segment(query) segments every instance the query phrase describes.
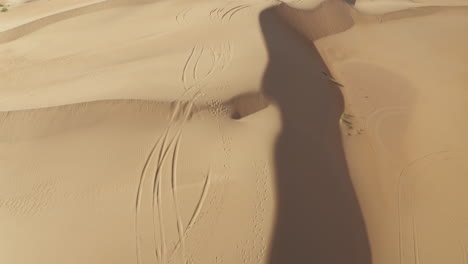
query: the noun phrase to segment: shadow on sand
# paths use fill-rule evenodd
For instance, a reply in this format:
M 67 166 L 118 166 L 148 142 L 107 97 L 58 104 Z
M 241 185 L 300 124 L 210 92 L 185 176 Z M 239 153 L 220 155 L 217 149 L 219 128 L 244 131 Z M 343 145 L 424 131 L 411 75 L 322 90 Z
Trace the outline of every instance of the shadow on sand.
M 344 107 L 342 95 L 339 89 L 326 80 L 321 72 L 327 70 L 312 42 L 306 40 L 283 23 L 273 7 L 260 13 L 260 22 L 269 54 L 269 62 L 263 80 L 263 92 L 278 104 L 281 112 L 282 130 L 275 147 L 276 189 L 278 196 L 278 203 L 273 242 L 268 263 L 277 264 L 297 264 L 301 263 L 320 264 L 371 264 L 371 255 L 365 226 L 361 212 L 350 178 L 343 150 L 339 125 L 339 119 Z

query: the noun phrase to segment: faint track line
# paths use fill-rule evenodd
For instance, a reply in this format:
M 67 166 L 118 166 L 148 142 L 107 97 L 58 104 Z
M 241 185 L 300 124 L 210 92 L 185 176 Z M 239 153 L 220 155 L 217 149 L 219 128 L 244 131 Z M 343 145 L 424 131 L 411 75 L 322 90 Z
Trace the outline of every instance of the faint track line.
M 155 217 L 156 213 L 155 209 L 158 208 L 159 229 L 160 235 L 160 246 L 159 253 L 160 251 L 159 259 L 160 263 L 165 263 L 165 256 L 166 250 L 165 237 L 163 216 L 161 191 L 162 183 L 162 177 L 161 173 L 165 162 L 171 147 L 176 142 L 176 138 L 173 138 L 169 144 L 165 151 L 161 151 L 161 155 L 154 175 L 152 189 L 152 199 L 153 225 L 156 225 L 156 221 Z M 155 241 L 157 236 L 156 231 L 156 227 L 153 232 L 153 237 Z
M 197 58 L 194 65 L 193 70 L 193 77 L 192 75 L 194 82 L 197 82 L 197 70 L 200 60 L 203 55 L 204 49 L 205 51 L 204 47 L 202 47 L 200 53 Z
M 219 8 L 215 8 L 211 10 L 209 14 L 210 19 L 213 20 L 214 20 L 213 16 L 216 12 L 218 9 Z
M 454 233 L 455 236 L 457 236 L 457 241 L 459 246 L 461 250 L 461 252 L 463 256 L 463 264 L 468 264 L 468 256 L 465 243 L 463 241 L 459 236 L 458 233 Z M 450 222 L 455 226 L 457 225 L 457 221 L 456 221 L 455 217 L 450 217 L 449 222 Z M 463 225 L 462 226 L 463 228 Z
M 192 58 L 197 47 L 197 44 L 195 44 L 195 45 L 192 49 L 190 54 L 186 62 L 185 63 L 182 74 L 182 80 L 184 85 L 184 89 L 187 90 L 189 88 L 187 88 L 186 71 Z
M 165 240 L 166 238 L 165 233 L 164 222 L 164 218 L 162 206 L 162 193 L 163 175 L 161 175 L 162 170 L 169 153 L 171 149 L 180 139 L 180 137 L 183 127 L 189 116 L 194 104 L 194 102 L 199 95 L 197 92 L 192 98 L 188 104 L 188 108 L 185 110 L 183 119 L 179 130 L 174 138 L 173 138 L 165 149 L 163 144 L 160 153 L 161 153 L 153 180 L 153 185 L 152 190 L 153 196 L 152 200 L 153 222 L 154 226 L 156 221 L 155 218 L 155 209 L 157 206 L 158 212 L 159 225 L 160 245 L 160 257 L 159 259 L 160 263 L 166 263 L 166 244 Z M 169 132 L 170 127 L 168 127 L 166 131 L 165 140 L 167 139 Z M 157 236 L 156 229 L 154 229 L 153 236 L 155 241 Z M 180 110 L 180 102 L 178 102 L 179 107 L 176 108 Z M 174 118 L 178 113 L 173 113 Z
M 206 87 L 206 82 L 210 76 L 220 70 L 224 69 L 226 61 L 232 58 L 226 50 L 230 51 L 230 44 L 228 43 L 227 47 L 222 46 L 224 50 L 218 58 L 214 49 L 210 48 L 210 54 L 212 61 L 207 74 L 200 78 L 198 70 L 200 61 L 205 54 L 205 47 L 195 44 L 190 51 L 189 55 L 184 65 L 181 78 L 184 86 L 184 91 L 180 97 L 175 101 L 176 103 L 168 124 L 165 130 L 152 147 L 145 161 L 138 183 L 135 206 L 136 213 L 135 218 L 135 230 L 137 242 L 136 248 L 137 254 L 137 264 L 140 264 L 142 260 L 142 251 L 140 237 L 141 231 L 139 225 L 141 213 L 141 206 L 144 192 L 143 188 L 147 173 L 151 162 L 157 154 L 156 167 L 152 181 L 151 189 L 152 201 L 151 201 L 153 224 L 153 242 L 155 246 L 154 251 L 157 262 L 162 263 L 166 263 L 167 259 L 167 249 L 163 207 L 164 204 L 162 196 L 164 179 L 163 168 L 171 152 L 172 154 L 172 178 L 171 180 L 173 201 L 176 208 L 176 218 L 179 235 L 178 241 L 173 252 L 171 253 L 169 261 L 171 261 L 174 253 L 181 247 L 183 260 L 185 261 L 185 239 L 187 234 L 194 225 L 199 217 L 200 211 L 204 204 L 210 186 L 211 168 L 206 178 L 202 193 L 194 212 L 185 228 L 181 215 L 179 203 L 177 196 L 177 168 L 181 137 L 183 128 L 191 115 L 195 102 L 201 94 L 202 89 Z M 180 126 L 174 137 L 171 137 L 171 131 L 175 126 Z M 159 227 L 156 226 L 156 213 L 157 213 Z M 157 246 L 158 235 L 158 231 L 160 236 L 159 239 L 160 243 Z M 191 99 L 183 102 L 190 95 Z M 179 120 L 180 113 L 184 114 Z M 194 93 L 191 91 L 196 88 Z M 212 12 L 218 12 L 218 10 Z
M 415 203 L 414 192 L 413 191 L 410 195 L 411 197 L 411 201 L 412 225 L 412 230 L 413 242 L 414 262 L 415 264 L 419 264 L 419 250 L 417 233 L 416 224 L 416 220 L 415 211 L 416 211 L 415 207 Z
M 138 224 L 139 220 L 140 210 L 142 196 L 142 188 L 146 173 L 150 162 L 154 155 L 155 151 L 157 147 L 163 138 L 163 144 L 167 140 L 167 136 L 174 120 L 180 110 L 180 105 L 181 104 L 177 103 L 169 121 L 169 123 L 164 132 L 153 145 L 146 159 L 141 173 L 139 179 L 138 187 L 136 197 L 135 212 L 136 210 L 135 217 L 135 223 L 136 243 L 137 263 L 141 263 L 141 254 L 139 232 Z M 155 255 L 156 259 L 161 259 L 160 253 L 156 247 L 155 250 Z M 154 243 L 156 243 L 156 238 L 154 235 Z M 154 217 L 154 210 L 153 215 Z M 160 155 L 161 158 L 161 152 Z
M 234 16 L 236 14 L 240 11 L 244 9 L 252 7 L 252 5 L 248 4 L 239 5 L 233 6 L 229 4 L 225 6 L 220 8 L 215 8 L 211 10 L 210 10 L 209 14 L 210 20 L 214 21 L 215 22 L 222 23 L 226 21 L 230 21 Z
M 196 222 L 203 206 L 210 188 L 211 183 L 212 171 L 211 167 L 210 167 L 202 190 L 202 193 L 198 202 L 196 208 L 193 213 L 186 228 L 184 229 L 186 230 L 184 235 L 187 235 L 188 233 L 192 228 Z M 176 244 L 170 257 L 169 259 L 170 263 L 176 252 L 181 246 L 182 241 L 180 239 Z
M 212 60 L 212 64 L 207 74 L 207 76 L 210 76 L 213 72 L 216 66 L 217 62 L 217 57 L 215 52 L 214 49 L 210 48 L 210 51 Z
M 176 17 L 175 18 L 178 24 L 182 24 L 182 21 L 186 23 L 189 23 L 186 18 L 187 13 L 191 10 L 191 8 L 187 8 L 182 10 L 176 15 Z
M 213 74 L 224 70 L 226 66 L 232 59 L 232 54 L 231 45 L 229 42 L 225 45 L 221 45 L 219 49 L 220 51 L 219 56 L 216 52 L 214 48 L 209 48 L 209 53 L 204 51 L 208 49 L 203 46 L 199 46 L 196 44 L 191 50 L 182 70 L 181 78 L 185 92 L 182 96 L 180 100 L 193 88 L 198 86 L 201 90 L 201 86 L 205 86 L 207 82 Z M 199 70 L 200 64 L 203 57 L 210 56 L 211 60 L 212 61 L 207 73 L 200 77 Z
M 468 264 L 468 256 L 465 243 L 464 242 L 460 240 L 459 242 L 461 245 L 462 250 L 463 254 L 463 256 L 464 264 Z
M 142 187 L 145 177 L 146 172 L 149 164 L 154 154 L 155 150 L 162 138 L 163 137 L 159 137 L 159 138 L 154 144 L 150 151 L 150 152 L 145 161 L 142 171 L 140 175 L 137 192 L 136 198 L 135 211 L 136 211 L 135 216 L 135 229 L 136 237 L 137 263 L 139 264 L 141 261 L 141 255 L 140 242 L 138 224 L 141 203 Z M 156 258 L 159 258 L 159 254 L 156 250 Z
M 240 11 L 247 8 L 252 7 L 249 5 L 245 5 L 245 6 L 234 11 L 233 11 L 229 17 L 229 20 L 231 20 L 234 15 Z
M 227 11 L 221 16 L 221 20 L 222 20 L 232 12 L 234 12 L 238 10 L 238 9 L 242 9 L 246 7 L 249 7 L 249 5 L 239 5 L 241 6 L 237 6 L 232 8 Z
M 399 253 L 400 263 L 402 263 L 402 233 L 401 228 L 402 224 L 401 207 L 401 200 L 402 180 L 403 178 L 406 174 L 409 169 L 417 163 L 428 158 L 432 156 L 437 155 L 444 153 L 449 153 L 449 151 L 445 150 L 441 150 L 443 151 L 438 151 L 432 152 L 415 159 L 406 165 L 401 171 L 399 175 L 398 180 L 397 187 L 398 185 L 397 194 L 397 199 L 398 217 L 398 221 Z
M 179 237 L 179 241 L 181 241 L 182 259 L 183 263 L 185 263 L 185 245 L 184 230 L 180 210 L 178 203 L 177 190 L 177 168 L 178 158 L 179 146 L 181 134 L 180 134 L 178 139 L 174 148 L 172 163 L 172 192 L 176 213 L 176 218 Z

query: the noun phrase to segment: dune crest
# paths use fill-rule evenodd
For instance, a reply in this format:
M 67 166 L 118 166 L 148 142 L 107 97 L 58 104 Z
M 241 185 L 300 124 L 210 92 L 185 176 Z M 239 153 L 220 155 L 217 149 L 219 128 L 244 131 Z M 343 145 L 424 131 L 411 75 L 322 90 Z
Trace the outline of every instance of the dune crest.
M 313 41 L 323 37 L 341 32 L 351 28 L 354 24 L 351 7 L 342 0 L 330 0 L 321 2 L 317 7 L 310 10 L 298 9 L 282 3 L 277 9 L 279 14 L 296 30 L 302 34 L 306 35 L 309 39 Z

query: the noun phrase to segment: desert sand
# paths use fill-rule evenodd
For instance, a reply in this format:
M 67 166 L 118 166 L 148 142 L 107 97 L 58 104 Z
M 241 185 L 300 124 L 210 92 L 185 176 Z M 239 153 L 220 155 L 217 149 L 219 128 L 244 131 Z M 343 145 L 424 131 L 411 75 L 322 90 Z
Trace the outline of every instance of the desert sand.
M 331 264 L 413 264 L 468 263 L 467 153 L 468 57 L 468 1 L 462 0 L 305 0 L 301 1 L 237 0 L 61 0 L 1 1 L 7 10 L 0 13 L 0 263 L 108 263 L 279 264 L 292 263 Z

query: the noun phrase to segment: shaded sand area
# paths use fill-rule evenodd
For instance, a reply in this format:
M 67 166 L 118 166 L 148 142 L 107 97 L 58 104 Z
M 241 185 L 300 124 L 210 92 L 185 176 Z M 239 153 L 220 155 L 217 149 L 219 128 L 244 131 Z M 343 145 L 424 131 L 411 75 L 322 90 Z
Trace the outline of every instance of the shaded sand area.
M 347 263 L 352 264 L 467 263 L 468 215 L 465 208 L 467 126 L 465 120 L 468 50 L 468 9 L 455 0 L 440 8 L 442 1 L 403 1 L 396 9 L 381 1 L 292 1 L 281 3 L 263 0 L 216 1 L 112 0 L 37 0 L 22 4 L 12 1 L 9 11 L 0 13 L 0 263 L 139 263 L 207 263 L 211 264 L 266 263 Z M 419 8 L 406 9 L 410 2 Z
M 300 32 L 314 42 L 332 74 L 328 78 L 339 85 L 345 99 L 345 110 L 341 120 L 346 158 L 350 173 L 364 217 L 372 254 L 373 263 L 468 263 L 466 249 L 468 217 L 466 207 L 467 166 L 466 135 L 468 127 L 466 120 L 468 72 L 467 68 L 468 56 L 468 7 L 428 7 L 404 10 L 377 15 L 369 15 L 346 7 L 336 0 L 313 11 L 300 11 L 286 7 L 282 9 L 283 16 Z M 333 19 L 328 28 L 335 32 L 348 27 L 344 32 L 327 36 L 313 27 L 318 22 L 312 18 L 320 8 L 333 10 L 339 19 Z

